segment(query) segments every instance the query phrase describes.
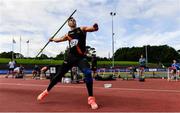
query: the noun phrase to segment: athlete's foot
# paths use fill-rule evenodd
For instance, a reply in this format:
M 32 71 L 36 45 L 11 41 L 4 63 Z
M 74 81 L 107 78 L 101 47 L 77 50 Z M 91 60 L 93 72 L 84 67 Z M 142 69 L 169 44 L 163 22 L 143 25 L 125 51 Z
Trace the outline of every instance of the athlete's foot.
M 39 95 L 37 98 L 38 101 L 41 101 L 42 100 L 49 94 L 47 90 L 44 91 L 40 94 Z
M 169 82 L 172 80 L 169 78 L 166 80 Z
M 98 106 L 95 100 L 95 97 L 90 96 L 89 98 L 88 96 L 88 103 L 91 107 L 93 109 L 98 109 Z

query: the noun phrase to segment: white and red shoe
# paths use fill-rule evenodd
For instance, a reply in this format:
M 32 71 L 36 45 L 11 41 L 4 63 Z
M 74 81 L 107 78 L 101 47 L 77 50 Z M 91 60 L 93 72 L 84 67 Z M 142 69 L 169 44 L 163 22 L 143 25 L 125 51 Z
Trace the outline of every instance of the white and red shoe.
M 98 106 L 95 100 L 95 97 L 90 96 L 89 98 L 88 96 L 88 103 L 91 107 L 93 109 L 98 109 Z
M 41 101 L 42 100 L 49 94 L 47 90 L 45 90 L 40 94 L 39 95 L 37 98 L 38 101 Z

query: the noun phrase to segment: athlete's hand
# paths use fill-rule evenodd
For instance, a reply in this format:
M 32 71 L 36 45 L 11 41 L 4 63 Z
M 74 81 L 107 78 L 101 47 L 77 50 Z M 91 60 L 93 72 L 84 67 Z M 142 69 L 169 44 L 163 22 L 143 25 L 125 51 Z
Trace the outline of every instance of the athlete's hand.
M 98 30 L 98 24 L 96 22 L 93 26 L 95 29 L 96 30 Z
M 49 37 L 49 41 L 52 42 L 53 40 L 52 36 L 50 39 Z

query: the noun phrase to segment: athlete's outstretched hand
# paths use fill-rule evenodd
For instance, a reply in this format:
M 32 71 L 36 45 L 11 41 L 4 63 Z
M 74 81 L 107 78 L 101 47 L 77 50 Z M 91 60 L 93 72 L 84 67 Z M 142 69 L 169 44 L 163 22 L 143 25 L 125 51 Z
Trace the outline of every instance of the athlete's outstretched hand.
M 96 22 L 93 26 L 95 29 L 96 30 L 98 30 L 98 24 Z

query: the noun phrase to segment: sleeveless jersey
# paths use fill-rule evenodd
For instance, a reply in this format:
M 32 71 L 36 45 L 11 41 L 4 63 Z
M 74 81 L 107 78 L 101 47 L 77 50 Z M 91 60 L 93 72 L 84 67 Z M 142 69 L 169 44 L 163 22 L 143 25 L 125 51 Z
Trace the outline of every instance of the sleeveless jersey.
M 68 32 L 68 35 L 70 39 L 69 40 L 69 48 L 70 46 L 69 50 L 70 54 L 76 55 L 77 56 L 81 56 L 85 55 L 86 49 L 86 32 L 83 32 L 80 28 L 79 26 L 78 28 L 77 28 L 73 30 Z

